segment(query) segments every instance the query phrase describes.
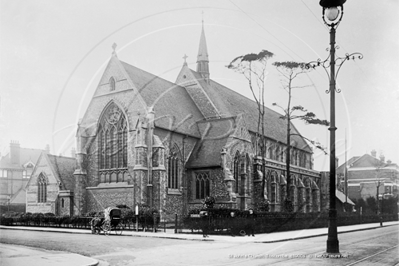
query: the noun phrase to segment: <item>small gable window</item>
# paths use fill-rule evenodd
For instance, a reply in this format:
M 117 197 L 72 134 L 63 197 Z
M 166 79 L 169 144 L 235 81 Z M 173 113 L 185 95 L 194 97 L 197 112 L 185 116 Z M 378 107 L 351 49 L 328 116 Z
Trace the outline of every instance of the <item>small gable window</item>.
M 111 77 L 109 81 L 110 91 L 114 91 L 115 89 L 115 81 L 114 77 Z

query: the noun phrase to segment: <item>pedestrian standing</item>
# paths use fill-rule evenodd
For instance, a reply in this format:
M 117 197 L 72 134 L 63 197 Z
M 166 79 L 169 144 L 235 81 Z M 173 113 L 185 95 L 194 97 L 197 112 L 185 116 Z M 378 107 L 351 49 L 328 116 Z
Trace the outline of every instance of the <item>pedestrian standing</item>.
M 247 234 L 249 237 L 251 233 L 252 236 L 256 236 L 254 234 L 255 230 L 256 218 L 257 215 L 254 213 L 253 209 L 249 209 L 248 218 L 247 216 L 248 222 L 248 229 Z
M 209 216 L 207 211 L 201 211 L 200 214 L 201 219 L 203 236 L 205 238 L 210 236 L 208 236 L 209 226 Z
M 235 216 L 235 212 L 230 212 L 230 230 L 231 236 L 235 237 L 233 236 L 235 236 L 236 224 L 235 226 L 236 221 Z

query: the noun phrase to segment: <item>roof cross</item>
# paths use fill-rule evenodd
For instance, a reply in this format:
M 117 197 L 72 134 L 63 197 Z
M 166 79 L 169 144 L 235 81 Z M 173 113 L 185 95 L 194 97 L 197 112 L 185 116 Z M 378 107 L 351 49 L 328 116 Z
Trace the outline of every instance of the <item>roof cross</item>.
M 116 50 L 117 44 L 115 43 L 113 43 L 112 47 L 113 51 L 112 54 L 115 55 L 116 55 Z
M 187 65 L 186 59 L 189 57 L 185 54 L 182 58 L 184 59 L 184 64 Z

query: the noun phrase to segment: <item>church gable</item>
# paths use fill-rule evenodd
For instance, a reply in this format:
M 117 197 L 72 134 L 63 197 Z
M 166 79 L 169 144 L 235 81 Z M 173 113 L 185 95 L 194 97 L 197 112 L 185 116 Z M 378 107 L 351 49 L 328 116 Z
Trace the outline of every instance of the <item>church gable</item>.
M 198 130 L 195 123 L 198 121 L 203 119 L 203 116 L 195 104 L 190 96 L 184 88 L 174 83 L 170 82 L 150 73 L 123 62 L 121 62 L 126 71 L 133 83 L 134 83 L 146 105 L 154 111 L 155 126 L 165 129 L 177 132 L 194 136 L 198 136 Z
M 27 184 L 26 188 L 27 190 L 31 190 L 31 188 L 37 185 L 38 181 L 39 175 L 42 174 L 46 177 L 46 182 L 56 183 L 58 182 L 57 178 L 54 174 L 53 170 L 47 156 L 45 152 L 42 152 L 42 153 L 39 158 L 30 178 Z
M 80 123 L 79 136 L 90 137 L 94 136 L 96 133 L 98 125 L 98 120 L 106 107 L 112 102 L 116 103 L 123 111 L 126 114 L 128 125 L 137 123 L 137 120 L 140 114 L 145 114 L 148 108 L 147 105 L 141 96 L 136 86 L 127 72 L 122 63 L 115 54 L 111 58 L 101 78 L 93 97 Z
M 233 136 L 233 137 L 250 142 L 251 142 L 251 137 L 249 131 L 247 130 L 247 126 L 244 120 L 242 115 L 238 115 L 236 118 L 237 123 L 235 129 Z
M 102 76 L 95 92 L 94 97 L 105 95 L 122 91 L 127 90 L 132 90 L 136 92 L 135 85 L 130 79 L 118 58 L 114 54 L 111 58 Z
M 196 77 L 193 72 L 189 69 L 187 65 L 184 65 L 177 78 L 176 83 L 185 88 L 192 99 L 202 114 L 206 119 L 217 118 L 221 117 L 219 112 L 209 96 L 205 91 L 199 80 L 204 79 L 201 77 Z

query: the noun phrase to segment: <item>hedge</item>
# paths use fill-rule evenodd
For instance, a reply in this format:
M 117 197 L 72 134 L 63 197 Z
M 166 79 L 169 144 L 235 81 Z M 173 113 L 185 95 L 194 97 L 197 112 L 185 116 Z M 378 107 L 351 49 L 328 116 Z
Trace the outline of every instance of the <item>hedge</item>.
M 278 212 L 274 213 L 268 212 L 262 213 L 258 213 L 253 220 L 248 219 L 248 211 L 243 211 L 227 209 L 203 209 L 208 211 L 208 218 L 201 218 L 199 214 L 200 210 L 192 210 L 187 217 L 182 218 L 179 224 L 180 229 L 187 229 L 193 232 L 198 231 L 202 231 L 202 228 L 207 227 L 210 233 L 219 234 L 229 234 L 233 231 L 237 231 L 246 230 L 252 222 L 255 226 L 255 233 L 268 233 L 280 231 L 300 230 L 314 228 L 323 228 L 328 227 L 329 217 L 327 212 L 315 213 L 286 213 Z M 337 225 L 341 226 L 365 223 L 375 223 L 380 222 L 380 216 L 383 221 L 398 221 L 398 214 L 383 214 L 379 216 L 375 214 L 371 215 L 365 215 L 361 216 L 355 213 L 339 213 L 337 217 Z M 234 218 L 229 215 L 233 210 L 236 214 Z

